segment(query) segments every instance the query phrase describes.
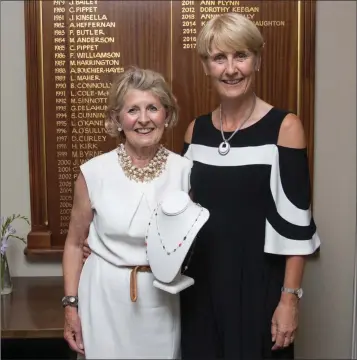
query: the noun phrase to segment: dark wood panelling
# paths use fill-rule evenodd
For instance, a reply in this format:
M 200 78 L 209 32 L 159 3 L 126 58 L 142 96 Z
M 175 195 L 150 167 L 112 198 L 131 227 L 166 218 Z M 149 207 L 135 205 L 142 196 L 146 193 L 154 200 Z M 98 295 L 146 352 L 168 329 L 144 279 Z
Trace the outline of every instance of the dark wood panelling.
M 307 136 L 311 174 L 313 174 L 314 86 L 315 48 L 315 1 L 238 1 L 232 2 L 210 1 L 29 1 L 25 1 L 28 123 L 32 229 L 28 237 L 27 255 L 61 255 L 66 234 L 73 195 L 73 184 L 78 172 L 79 164 L 93 156 L 113 149 L 117 144 L 103 132 L 103 109 L 105 105 L 107 88 L 116 74 L 131 65 L 154 69 L 162 73 L 171 84 L 180 106 L 180 120 L 178 126 L 165 138 L 165 144 L 176 152 L 181 152 L 184 134 L 188 124 L 198 115 L 212 111 L 218 104 L 218 98 L 203 70 L 195 49 L 195 39 L 207 15 L 238 10 L 255 20 L 265 39 L 261 68 L 257 76 L 256 91 L 258 95 L 275 106 L 291 110 L 299 114 L 303 122 Z M 115 60 L 113 64 L 86 64 L 84 60 Z M 102 84 L 103 89 L 83 89 L 84 85 Z M 110 26 L 95 26 L 99 23 L 105 23 Z M 90 80 L 82 79 L 83 74 L 89 76 Z M 89 135 L 97 138 L 78 138 Z M 96 104 L 86 103 L 97 100 Z M 84 110 L 87 105 L 91 110 Z M 91 123 L 82 120 L 95 121 Z

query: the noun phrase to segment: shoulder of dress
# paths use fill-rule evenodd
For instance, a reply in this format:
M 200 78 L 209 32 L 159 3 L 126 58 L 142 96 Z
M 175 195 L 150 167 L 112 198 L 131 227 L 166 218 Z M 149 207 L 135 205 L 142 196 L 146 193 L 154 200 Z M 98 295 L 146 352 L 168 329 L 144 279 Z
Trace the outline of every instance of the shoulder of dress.
M 107 165 L 109 161 L 110 163 L 115 155 L 116 150 L 111 150 L 111 151 L 98 155 L 88 160 L 81 165 L 81 169 L 86 168 L 101 168 L 102 166 L 106 166 L 106 163 Z
M 175 166 L 190 167 L 191 167 L 193 162 L 189 159 L 173 152 L 169 150 L 170 156 L 172 160 L 175 164 Z

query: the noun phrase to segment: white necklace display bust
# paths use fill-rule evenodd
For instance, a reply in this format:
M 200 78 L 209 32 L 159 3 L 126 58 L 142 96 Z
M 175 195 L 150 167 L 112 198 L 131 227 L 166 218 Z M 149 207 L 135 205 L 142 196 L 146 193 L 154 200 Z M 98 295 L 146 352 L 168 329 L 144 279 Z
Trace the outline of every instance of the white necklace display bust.
M 153 274 L 155 278 L 154 282 L 154 286 L 171 293 L 175 294 L 194 284 L 194 279 L 182 274 L 181 271 L 182 265 L 195 239 L 196 235 L 209 218 L 209 211 L 191 200 L 188 194 L 182 191 L 174 191 L 166 196 L 154 211 L 148 226 L 146 237 L 147 249 L 147 256 Z M 187 265 L 189 267 L 189 259 Z

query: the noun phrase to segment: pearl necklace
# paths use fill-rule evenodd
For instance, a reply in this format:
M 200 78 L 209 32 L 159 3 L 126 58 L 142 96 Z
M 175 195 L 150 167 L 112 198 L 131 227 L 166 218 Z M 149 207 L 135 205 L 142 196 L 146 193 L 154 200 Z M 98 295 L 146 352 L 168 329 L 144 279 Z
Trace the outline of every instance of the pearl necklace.
M 117 150 L 118 157 L 119 161 L 124 173 L 128 178 L 137 182 L 149 182 L 156 178 L 160 176 L 165 169 L 169 151 L 161 145 L 160 146 L 153 159 L 149 163 L 148 165 L 142 168 L 139 168 L 134 165 L 133 164 L 131 159 L 127 153 L 123 144 L 120 144 Z

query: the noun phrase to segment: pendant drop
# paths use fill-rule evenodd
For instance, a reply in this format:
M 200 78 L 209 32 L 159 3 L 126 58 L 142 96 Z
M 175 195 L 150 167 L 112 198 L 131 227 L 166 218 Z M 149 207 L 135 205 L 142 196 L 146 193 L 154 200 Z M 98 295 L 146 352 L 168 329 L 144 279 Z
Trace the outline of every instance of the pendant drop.
M 230 150 L 230 146 L 228 142 L 224 141 L 219 145 L 218 150 L 219 154 L 223 156 L 227 154 Z

